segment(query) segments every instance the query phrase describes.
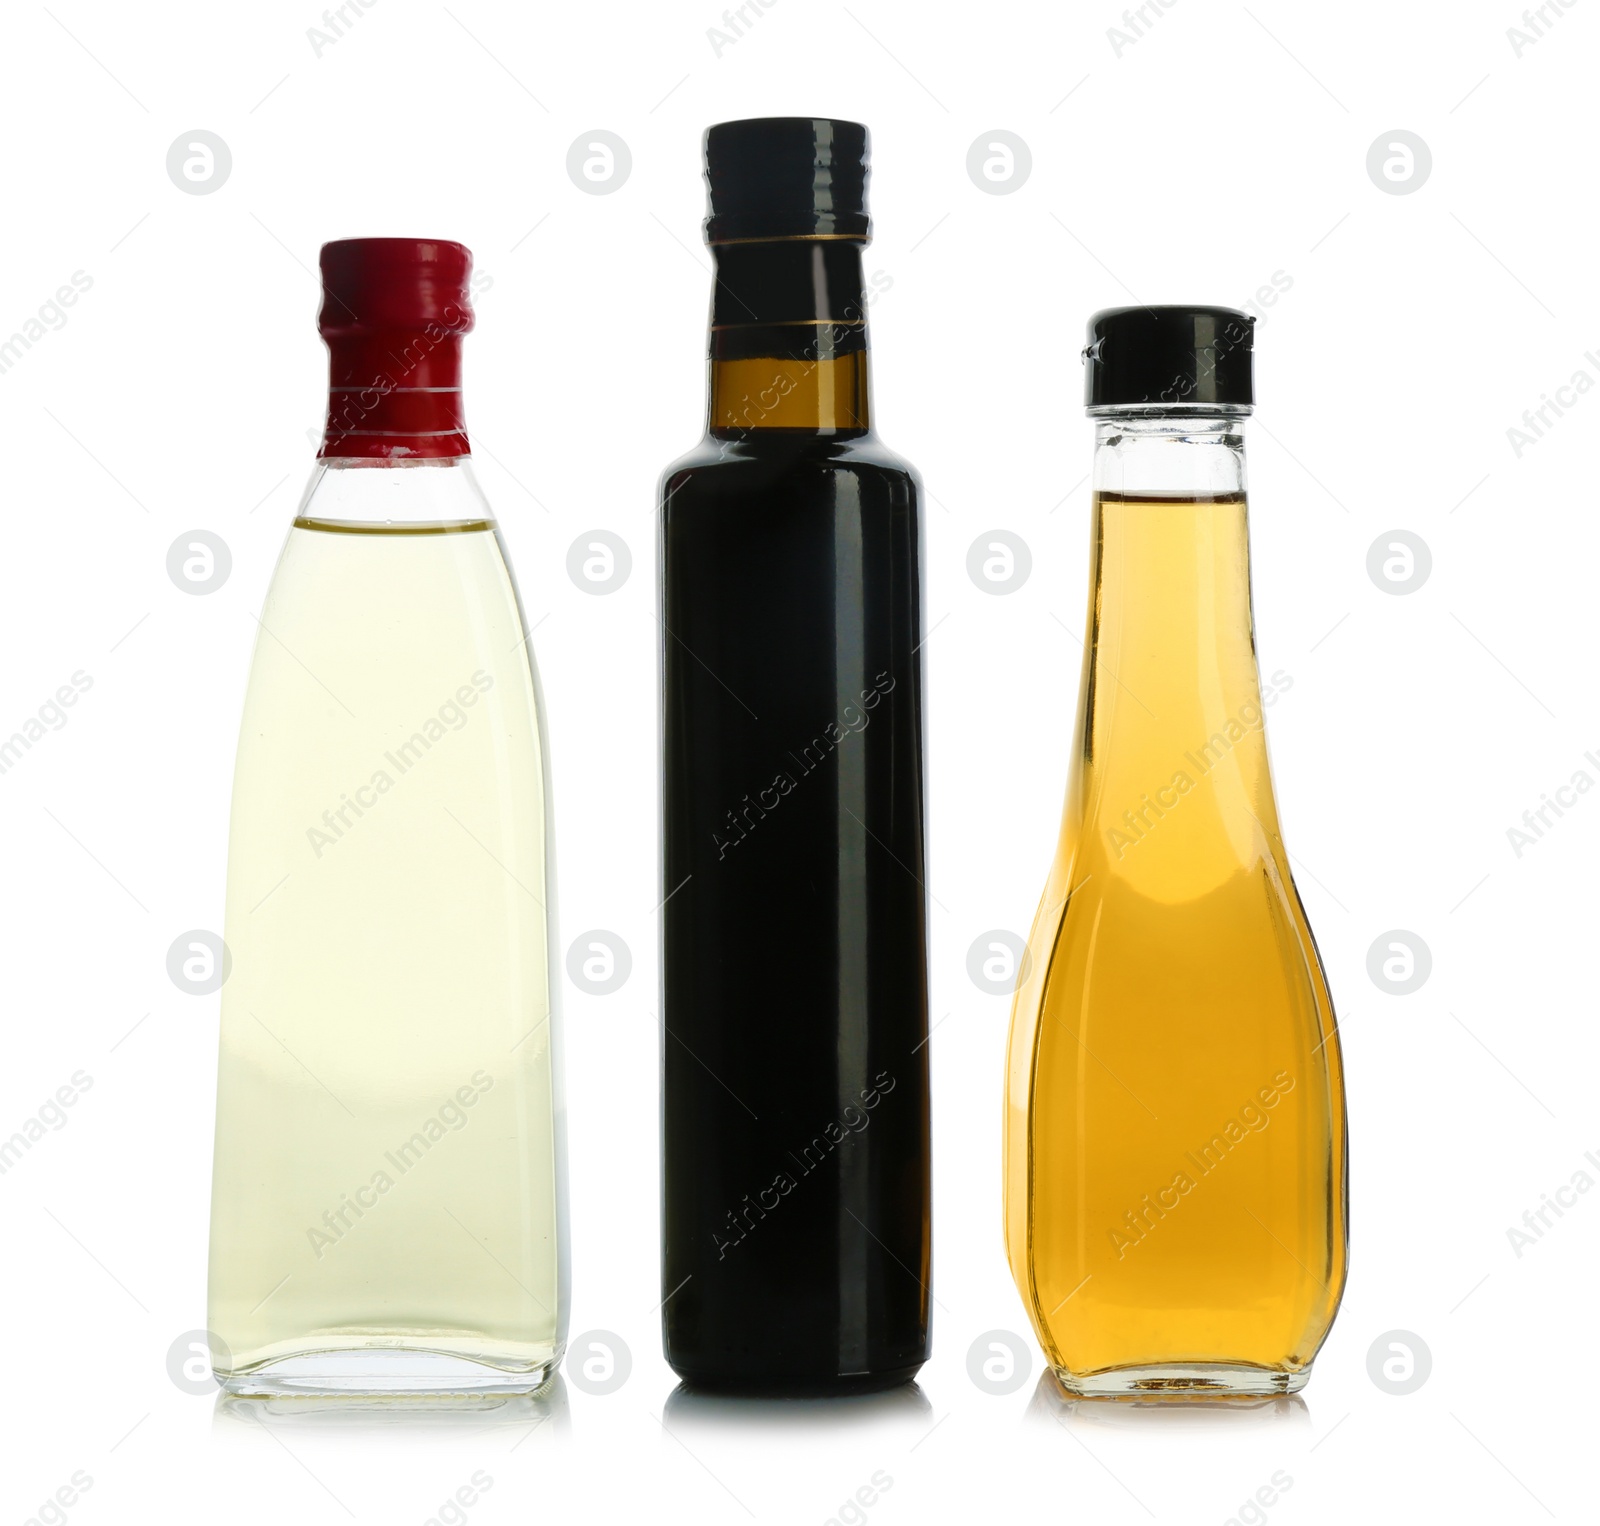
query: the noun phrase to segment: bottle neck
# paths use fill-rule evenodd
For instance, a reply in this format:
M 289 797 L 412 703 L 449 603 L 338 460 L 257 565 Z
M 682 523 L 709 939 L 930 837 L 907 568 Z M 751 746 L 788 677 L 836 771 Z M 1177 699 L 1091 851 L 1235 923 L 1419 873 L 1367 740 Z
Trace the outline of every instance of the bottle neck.
M 1119 494 L 1125 497 L 1186 498 L 1191 500 L 1244 495 L 1246 487 L 1243 427 L 1248 409 L 1186 410 L 1131 408 L 1093 409 L 1096 427 L 1093 479 L 1096 494 Z
M 868 352 L 860 240 L 829 236 L 737 242 L 712 246 L 716 274 L 711 317 L 708 432 L 715 439 L 738 439 L 767 432 L 848 438 L 866 435 L 870 427 Z
M 331 355 L 327 419 L 319 459 L 402 465 L 419 461 L 443 461 L 471 454 L 461 404 L 461 334 L 439 323 L 415 331 L 363 328 L 323 333 Z
M 1098 418 L 1093 478 L 1095 509 L 1093 635 L 1101 657 L 1120 681 L 1096 685 L 1096 702 L 1140 729 L 1226 721 L 1230 710 L 1253 699 L 1256 681 L 1252 637 L 1242 417 L 1219 414 L 1123 411 Z
M 495 523 L 493 513 L 474 475 L 470 455 L 430 458 L 324 457 L 317 462 L 296 514 L 295 523 L 303 528 L 366 529 L 394 534 L 444 527 L 489 528 Z
M 1188 824 L 1159 834 L 1166 849 L 1140 854 L 1147 867 L 1180 845 L 1198 852 L 1203 841 L 1224 845 L 1230 862 L 1249 857 L 1258 825 L 1276 831 L 1264 736 L 1265 708 L 1293 679 L 1279 672 L 1265 691 L 1258 675 L 1253 634 L 1241 416 L 1196 412 L 1182 415 L 1120 412 L 1097 420 L 1092 587 L 1080 727 L 1077 809 L 1091 825 L 1090 837 L 1120 865 L 1131 843 L 1142 843 L 1179 797 L 1195 800 L 1177 813 Z

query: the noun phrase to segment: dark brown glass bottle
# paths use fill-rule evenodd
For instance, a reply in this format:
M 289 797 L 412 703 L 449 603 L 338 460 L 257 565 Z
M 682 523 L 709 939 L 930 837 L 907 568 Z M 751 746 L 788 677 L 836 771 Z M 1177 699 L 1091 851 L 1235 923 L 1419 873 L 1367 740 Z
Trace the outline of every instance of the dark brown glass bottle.
M 867 131 L 857 124 L 804 118 L 723 123 L 707 132 L 708 236 L 717 265 L 712 332 L 708 437 L 662 481 L 664 1117 L 663 1321 L 666 1359 L 690 1385 L 790 1395 L 862 1391 L 909 1380 L 929 1355 L 930 1260 L 919 490 L 915 475 L 870 432 L 861 249 L 866 240 Z

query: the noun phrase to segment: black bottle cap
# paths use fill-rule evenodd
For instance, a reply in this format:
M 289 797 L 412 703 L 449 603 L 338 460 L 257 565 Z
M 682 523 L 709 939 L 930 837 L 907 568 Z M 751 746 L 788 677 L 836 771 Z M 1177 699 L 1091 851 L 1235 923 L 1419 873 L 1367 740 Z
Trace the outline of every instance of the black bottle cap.
M 1173 305 L 1116 307 L 1095 313 L 1089 321 L 1085 363 L 1085 402 L 1089 408 L 1128 406 L 1224 406 L 1250 409 L 1253 405 L 1252 355 L 1254 319 L 1240 311 L 1226 307 Z
M 869 167 L 869 134 L 862 124 L 840 120 L 805 118 L 758 118 L 715 124 L 706 131 L 704 147 L 709 213 L 704 227 L 708 244 L 745 240 L 827 236 L 865 240 L 871 236 L 866 196 Z

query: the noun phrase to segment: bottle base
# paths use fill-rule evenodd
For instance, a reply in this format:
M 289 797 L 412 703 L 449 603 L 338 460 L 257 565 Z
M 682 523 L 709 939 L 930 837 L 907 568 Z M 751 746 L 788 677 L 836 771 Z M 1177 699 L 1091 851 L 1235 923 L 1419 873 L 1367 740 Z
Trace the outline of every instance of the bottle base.
M 262 1363 L 250 1369 L 213 1373 L 225 1394 L 237 1397 L 332 1397 L 364 1395 L 391 1395 L 404 1397 L 527 1394 L 543 1388 L 555 1374 L 558 1358 L 526 1367 L 505 1368 L 445 1353 L 378 1349 L 307 1352 Z
M 1311 1367 L 1290 1371 L 1247 1364 L 1197 1362 L 1118 1367 L 1082 1375 L 1057 1367 L 1053 1371 L 1066 1393 L 1081 1397 L 1117 1398 L 1150 1397 L 1268 1397 L 1301 1391 L 1309 1379 Z
M 804 1399 L 844 1397 L 877 1393 L 905 1385 L 914 1379 L 923 1364 L 919 1362 L 905 1367 L 875 1372 L 832 1375 L 791 1377 L 722 1375 L 694 1371 L 672 1364 L 688 1393 L 712 1396 L 781 1399 Z

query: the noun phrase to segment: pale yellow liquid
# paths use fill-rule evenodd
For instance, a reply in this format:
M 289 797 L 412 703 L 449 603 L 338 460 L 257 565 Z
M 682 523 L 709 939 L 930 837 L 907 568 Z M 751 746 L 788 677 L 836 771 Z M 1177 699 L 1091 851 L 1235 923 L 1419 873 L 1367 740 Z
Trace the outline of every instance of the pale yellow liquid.
M 515 592 L 492 524 L 338 527 L 297 520 L 263 611 L 241 735 L 233 795 L 226 928 L 233 970 L 224 988 L 210 1267 L 210 1328 L 225 1346 L 224 1376 L 310 1353 L 431 1352 L 512 1372 L 534 1370 L 559 1357 L 562 1256 L 550 1015 L 544 763 L 535 684 Z
M 1042 1345 L 1066 1384 L 1088 1392 L 1220 1385 L 1257 1390 L 1298 1386 L 1329 1328 L 1346 1269 L 1344 1096 L 1333 1010 L 1280 835 L 1262 726 L 1264 715 L 1250 623 L 1246 513 L 1243 500 L 1102 500 L 1096 503 L 1095 575 L 1078 743 L 1058 852 L 1030 940 L 1031 969 L 1016 998 L 1009 1061 L 1006 1140 L 1007 1236 L 1013 1271 Z M 1196 1377 L 1205 1366 L 1241 1370 Z

